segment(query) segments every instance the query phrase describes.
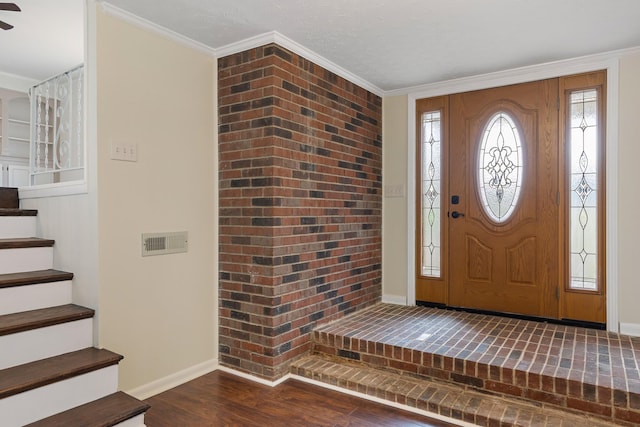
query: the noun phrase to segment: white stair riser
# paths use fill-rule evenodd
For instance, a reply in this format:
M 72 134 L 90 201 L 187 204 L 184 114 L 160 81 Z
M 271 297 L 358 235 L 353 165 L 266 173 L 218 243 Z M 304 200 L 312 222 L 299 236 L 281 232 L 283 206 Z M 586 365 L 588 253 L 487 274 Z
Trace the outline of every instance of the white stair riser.
M 0 250 L 0 274 L 4 274 L 24 272 L 51 269 L 53 266 L 53 247 L 37 247 L 35 248 L 4 249 Z
M 145 423 L 144 422 L 144 414 L 141 414 L 115 425 L 114 427 L 146 427 Z
M 68 304 L 72 303 L 72 280 L 19 286 L 0 289 L 0 315 L 15 313 Z
M 3 238 L 23 238 L 36 237 L 36 217 L 34 216 L 13 217 L 9 216 L 0 217 L 0 235 Z
M 86 348 L 93 345 L 92 338 L 93 326 L 92 319 L 84 319 L 76 321 L 8 335 L 0 336 L 0 349 L 10 349 L 14 351 L 0 351 L 0 369 L 6 368 Z
M 0 414 L 3 414 L 2 427 L 19 427 L 100 398 L 117 391 L 118 375 L 117 364 L 105 368 L 8 397 L 0 400 Z

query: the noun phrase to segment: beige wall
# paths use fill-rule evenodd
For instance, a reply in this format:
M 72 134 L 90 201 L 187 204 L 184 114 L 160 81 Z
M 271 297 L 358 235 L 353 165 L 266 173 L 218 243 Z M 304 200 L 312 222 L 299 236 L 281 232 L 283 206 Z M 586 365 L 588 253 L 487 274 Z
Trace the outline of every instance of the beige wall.
M 640 54 L 632 54 L 620 59 L 619 88 L 619 137 L 618 142 L 619 152 L 618 161 L 619 167 L 617 171 L 608 171 L 609 174 L 617 174 L 619 185 L 617 210 L 618 214 L 619 239 L 615 248 L 618 256 L 619 322 L 638 325 L 633 329 L 640 332 L 640 311 L 637 306 L 640 299 L 640 286 L 638 286 L 635 255 L 640 241 L 640 229 L 637 218 L 640 211 L 640 193 L 637 189 L 638 181 L 637 164 L 640 157 L 640 128 L 637 123 L 640 112 Z M 404 198 L 384 198 L 383 211 L 383 296 L 390 297 L 406 296 L 407 223 L 406 194 Z M 383 121 L 384 143 L 383 173 L 385 186 L 404 183 L 407 167 L 407 96 L 385 97 Z
M 215 61 L 212 57 L 107 15 L 98 7 L 97 18 L 97 48 L 98 232 L 99 327 L 100 334 L 99 345 L 124 355 L 125 359 L 120 365 L 120 388 L 129 391 L 189 368 L 217 359 L 216 279 L 215 190 L 216 164 Z M 141 257 L 141 232 L 184 231 L 189 233 L 189 253 Z M 110 145 L 113 141 L 137 144 L 138 162 L 110 161 Z
M 636 266 L 638 262 L 637 257 L 640 240 L 640 225 L 638 219 L 640 212 L 640 199 L 638 165 L 640 158 L 640 128 L 637 123 L 640 115 L 640 53 L 635 55 L 622 58 L 620 62 L 619 109 L 619 142 L 618 171 L 609 171 L 609 175 L 618 172 L 618 196 L 619 200 L 617 221 L 619 233 L 619 241 L 617 246 L 619 263 L 618 276 L 619 281 L 620 323 L 626 323 L 640 325 L 640 288 Z
M 383 202 L 383 295 L 386 301 L 399 303 L 406 298 L 407 276 L 407 213 L 406 209 L 407 153 L 408 124 L 407 119 L 407 96 L 397 96 L 383 98 L 383 188 L 387 189 L 391 186 L 403 186 L 405 197 L 388 197 L 386 193 Z

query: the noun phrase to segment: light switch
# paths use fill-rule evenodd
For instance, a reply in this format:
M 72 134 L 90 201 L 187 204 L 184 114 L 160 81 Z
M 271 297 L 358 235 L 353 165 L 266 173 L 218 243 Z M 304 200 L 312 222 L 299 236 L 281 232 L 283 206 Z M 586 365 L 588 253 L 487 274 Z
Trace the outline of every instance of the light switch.
M 396 185 L 386 185 L 384 188 L 384 196 L 388 198 L 401 198 L 405 196 L 405 186 L 402 184 L 398 184 Z
M 117 160 L 135 162 L 137 161 L 137 144 L 121 143 L 111 142 L 111 154 L 110 159 Z

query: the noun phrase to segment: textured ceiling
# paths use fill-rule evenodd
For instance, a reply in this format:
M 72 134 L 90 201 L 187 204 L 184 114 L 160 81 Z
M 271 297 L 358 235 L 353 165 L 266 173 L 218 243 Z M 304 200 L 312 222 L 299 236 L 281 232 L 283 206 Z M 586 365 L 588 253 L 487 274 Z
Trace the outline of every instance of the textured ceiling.
M 112 5 L 216 49 L 267 32 L 276 31 L 331 61 L 383 90 L 389 90 L 586 55 L 640 45 L 640 0 L 307 0 L 108 0 Z M 22 13 L 0 12 L 0 18 L 15 24 L 15 30 L 0 32 L 0 71 L 41 79 L 49 76 L 66 61 L 68 68 L 82 61 L 82 0 L 15 0 L 24 9 Z
M 169 1 L 144 0 L 108 0 L 111 4 L 212 47 L 217 48 L 266 32 L 276 31 L 384 90 L 390 90 L 466 76 L 508 69 L 640 45 L 640 1 L 636 0 L 312 0 L 176 0 Z

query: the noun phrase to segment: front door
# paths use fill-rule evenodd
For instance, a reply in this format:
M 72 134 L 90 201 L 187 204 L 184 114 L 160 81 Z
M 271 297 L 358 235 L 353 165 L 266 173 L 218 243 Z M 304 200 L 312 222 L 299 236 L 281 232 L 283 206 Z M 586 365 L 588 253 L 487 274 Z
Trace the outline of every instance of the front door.
M 449 305 L 470 308 L 553 318 L 558 314 L 559 233 L 558 142 L 558 79 L 552 79 L 523 84 L 449 96 L 449 177 L 448 206 L 449 260 Z
M 597 71 L 510 86 L 423 99 L 416 101 L 417 171 L 416 199 L 416 301 L 441 305 L 599 324 L 606 320 L 606 299 L 605 161 L 606 71 Z

